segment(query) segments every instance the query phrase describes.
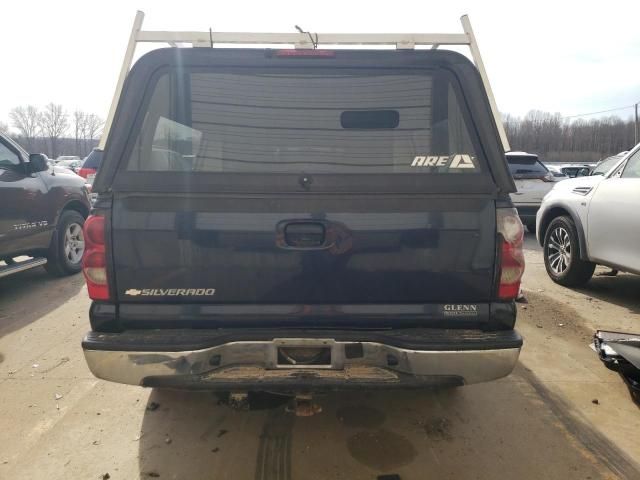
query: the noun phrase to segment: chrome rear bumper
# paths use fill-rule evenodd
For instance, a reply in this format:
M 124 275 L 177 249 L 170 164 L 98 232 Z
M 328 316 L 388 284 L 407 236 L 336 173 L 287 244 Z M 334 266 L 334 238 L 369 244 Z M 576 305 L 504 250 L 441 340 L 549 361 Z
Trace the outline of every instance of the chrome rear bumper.
M 489 381 L 508 375 L 516 365 L 520 350 L 519 344 L 506 348 L 461 349 L 416 350 L 370 341 L 361 342 L 341 341 L 334 338 L 275 338 L 267 341 L 235 341 L 200 349 L 180 351 L 123 351 L 111 346 L 107 349 L 95 349 L 85 340 L 83 344 L 86 361 L 93 374 L 98 378 L 132 385 L 219 389 L 254 390 L 280 388 L 304 389 L 323 388 L 355 388 L 359 386 L 400 387 L 417 387 L 441 383 L 470 384 Z M 283 365 L 278 359 L 278 349 L 288 347 L 321 347 L 331 350 L 330 361 L 319 365 Z

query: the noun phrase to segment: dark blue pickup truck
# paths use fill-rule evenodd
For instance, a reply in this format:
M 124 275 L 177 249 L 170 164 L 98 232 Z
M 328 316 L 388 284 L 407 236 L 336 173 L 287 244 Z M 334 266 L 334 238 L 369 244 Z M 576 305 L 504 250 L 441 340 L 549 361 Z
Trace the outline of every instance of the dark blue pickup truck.
M 515 188 L 485 90 L 476 66 L 459 53 L 435 50 L 324 50 L 299 52 L 262 49 L 193 48 L 156 50 L 140 58 L 127 77 L 94 187 L 99 196 L 85 225 L 86 248 L 83 266 L 91 299 L 91 330 L 82 342 L 87 362 L 94 375 L 112 381 L 152 387 L 197 388 L 229 392 L 266 391 L 303 392 L 327 390 L 459 385 L 494 380 L 512 372 L 523 341 L 514 328 L 517 296 L 524 267 L 521 224 L 508 196 Z
M 66 169 L 60 171 L 48 165 L 45 154 L 28 154 L 18 143 L 0 133 L 0 278 L 42 266 L 52 275 L 61 276 L 80 273 L 84 248 L 83 225 L 90 210 L 89 192 L 83 179 Z

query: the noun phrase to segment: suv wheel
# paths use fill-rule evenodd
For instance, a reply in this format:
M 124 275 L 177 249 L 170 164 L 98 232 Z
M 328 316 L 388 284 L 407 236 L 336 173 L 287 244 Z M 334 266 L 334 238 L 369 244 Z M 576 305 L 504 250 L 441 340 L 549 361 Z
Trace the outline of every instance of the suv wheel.
M 47 256 L 48 261 L 44 268 L 52 275 L 61 276 L 74 274 L 79 272 L 82 268 L 81 261 L 85 246 L 83 233 L 84 217 L 77 211 L 68 210 L 62 212 L 56 231 Z
M 586 284 L 592 276 L 596 265 L 591 262 L 581 260 L 580 255 L 577 229 L 572 219 L 566 215 L 554 219 L 546 230 L 544 241 L 544 259 L 547 272 L 553 281 L 564 286 L 578 286 Z

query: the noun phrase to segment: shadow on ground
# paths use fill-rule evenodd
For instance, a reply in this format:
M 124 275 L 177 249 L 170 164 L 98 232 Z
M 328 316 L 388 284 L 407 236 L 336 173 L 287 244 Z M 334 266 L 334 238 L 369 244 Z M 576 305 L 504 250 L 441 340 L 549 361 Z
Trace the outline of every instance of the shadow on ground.
M 42 268 L 37 268 L 0 279 L 0 337 L 31 323 L 63 304 L 78 293 L 85 283 L 81 274 L 59 278 L 51 276 Z
M 583 287 L 574 289 L 585 295 L 626 308 L 632 313 L 636 314 L 640 314 L 640 275 L 621 273 L 614 277 L 598 276 L 597 273 L 604 270 L 598 269 L 592 279 Z
M 594 275 L 591 279 L 584 287 L 574 288 L 572 290 L 591 297 L 629 309 L 630 313 L 640 314 L 640 275 L 636 275 L 625 273 L 619 273 L 616 277 L 602 276 L 598 274 L 609 272 L 610 268 L 598 267 Z M 544 267 L 542 249 L 538 244 L 534 234 L 526 233 L 524 241 L 524 249 L 530 252 L 535 252 L 533 258 L 540 263 L 540 267 L 544 272 Z
M 491 479 L 500 478 L 536 479 L 594 479 L 639 474 L 635 465 L 614 449 L 588 425 L 572 416 L 570 409 L 538 383 L 530 372 L 519 366 L 515 375 L 497 382 L 442 391 L 391 391 L 372 393 L 331 394 L 316 398 L 324 412 L 312 417 L 295 417 L 280 406 L 265 410 L 235 411 L 219 404 L 213 394 L 154 390 L 150 396 L 142 427 L 139 450 L 140 478 L 155 478 L 290 480 L 295 479 L 374 479 L 383 474 L 398 474 L 402 479 L 457 478 Z

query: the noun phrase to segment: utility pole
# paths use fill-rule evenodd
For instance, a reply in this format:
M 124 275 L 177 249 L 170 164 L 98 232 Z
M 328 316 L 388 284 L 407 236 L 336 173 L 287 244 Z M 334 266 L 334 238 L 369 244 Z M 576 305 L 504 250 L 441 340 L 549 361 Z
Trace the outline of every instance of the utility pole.
M 638 123 L 638 105 L 640 105 L 640 103 L 636 103 L 634 106 L 636 107 L 636 126 L 635 133 L 636 131 L 635 138 L 635 144 L 637 145 L 640 140 L 640 123 Z

